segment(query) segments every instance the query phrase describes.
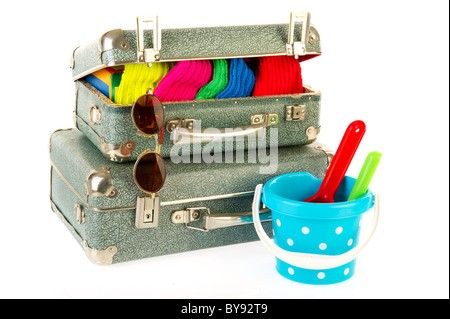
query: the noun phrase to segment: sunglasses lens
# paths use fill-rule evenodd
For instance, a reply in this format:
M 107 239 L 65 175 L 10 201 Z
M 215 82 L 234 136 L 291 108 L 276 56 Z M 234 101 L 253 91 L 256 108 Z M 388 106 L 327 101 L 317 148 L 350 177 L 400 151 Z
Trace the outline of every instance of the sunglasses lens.
M 161 129 L 164 123 L 164 110 L 163 106 L 161 102 L 157 97 L 153 95 L 148 94 L 142 96 L 135 102 L 133 106 L 132 113 L 133 121 L 136 127 L 142 132 L 149 135 L 157 134 Z
M 164 160 L 159 154 L 155 153 L 148 153 L 143 155 L 136 161 L 135 166 L 134 172 L 135 176 L 135 180 L 137 184 L 143 191 L 151 193 L 155 193 L 159 191 L 162 187 L 165 181 L 166 175 L 166 168 Z

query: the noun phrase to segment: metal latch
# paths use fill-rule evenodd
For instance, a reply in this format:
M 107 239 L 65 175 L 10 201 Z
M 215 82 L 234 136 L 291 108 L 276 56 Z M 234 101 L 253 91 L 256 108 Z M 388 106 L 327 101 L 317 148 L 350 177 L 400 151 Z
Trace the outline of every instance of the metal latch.
M 152 62 L 160 61 L 161 39 L 161 32 L 158 27 L 158 16 L 143 16 L 137 17 L 137 58 L 139 63 L 149 63 L 149 67 Z M 153 23 L 153 48 L 145 48 L 144 43 L 144 31 L 143 24 L 146 23 Z
M 305 119 L 306 111 L 306 106 L 304 105 L 287 105 L 286 108 L 286 121 L 301 121 Z
M 167 131 L 170 133 L 172 133 L 172 131 L 178 128 L 185 128 L 191 130 L 193 129 L 196 123 L 196 120 L 194 119 L 189 119 L 179 118 L 181 119 L 176 119 L 168 121 L 166 127 Z
M 160 206 L 160 197 L 156 194 L 149 195 L 140 195 L 137 199 L 135 220 L 135 224 L 138 229 L 152 228 L 156 228 L 159 224 Z
M 286 55 L 295 55 L 295 58 L 306 54 L 306 45 L 307 37 L 309 37 L 310 27 L 310 12 L 291 12 L 290 16 L 290 20 L 288 38 L 288 42 L 286 45 Z M 301 35 L 300 42 L 294 42 L 294 36 L 295 22 L 300 19 L 303 21 L 301 31 Z

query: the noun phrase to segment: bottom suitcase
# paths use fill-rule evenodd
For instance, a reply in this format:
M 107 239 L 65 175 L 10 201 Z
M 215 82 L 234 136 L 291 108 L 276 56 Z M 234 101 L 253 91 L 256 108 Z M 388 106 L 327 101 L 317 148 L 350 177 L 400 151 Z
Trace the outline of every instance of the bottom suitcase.
M 136 186 L 133 176 L 134 163 L 117 164 L 105 159 L 84 135 L 76 129 L 54 131 L 50 139 L 51 184 L 50 197 L 52 208 L 71 232 L 92 262 L 99 264 L 110 264 L 161 255 L 259 240 L 252 223 L 251 210 L 254 189 L 257 184 L 264 183 L 275 176 L 297 171 L 307 171 L 320 178 L 324 176 L 332 155 L 326 148 L 317 143 L 311 145 L 277 148 L 276 171 L 270 174 L 261 174 L 261 168 L 268 165 L 250 161 L 249 151 L 245 153 L 246 163 L 175 163 L 166 157 L 167 176 L 164 185 L 156 197 L 147 196 Z M 265 231 L 271 236 L 270 210 L 262 209 L 261 214 Z

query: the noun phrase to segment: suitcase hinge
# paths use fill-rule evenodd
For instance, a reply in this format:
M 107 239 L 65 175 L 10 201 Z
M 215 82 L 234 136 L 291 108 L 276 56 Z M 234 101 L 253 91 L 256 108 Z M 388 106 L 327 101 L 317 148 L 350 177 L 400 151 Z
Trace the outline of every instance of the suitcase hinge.
M 140 195 L 137 199 L 136 211 L 135 220 L 135 224 L 138 229 L 152 228 L 156 228 L 159 224 L 160 206 L 160 197 L 156 194 Z

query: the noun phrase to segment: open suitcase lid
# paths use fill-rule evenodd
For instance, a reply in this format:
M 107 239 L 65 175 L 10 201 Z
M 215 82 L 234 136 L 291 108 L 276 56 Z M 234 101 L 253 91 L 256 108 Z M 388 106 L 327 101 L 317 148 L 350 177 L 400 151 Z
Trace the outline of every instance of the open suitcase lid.
M 176 29 L 158 29 L 158 16 L 137 17 L 137 30 L 127 30 L 117 29 L 106 32 L 98 40 L 75 49 L 71 61 L 72 75 L 74 81 L 103 68 L 128 64 L 141 63 L 166 62 L 188 60 L 195 60 L 241 58 L 283 55 L 292 55 L 302 61 L 312 58 L 321 54 L 320 37 L 316 29 L 310 25 L 310 12 L 296 12 L 291 14 L 289 24 L 211 27 Z M 153 24 L 153 29 L 144 31 L 144 25 Z

